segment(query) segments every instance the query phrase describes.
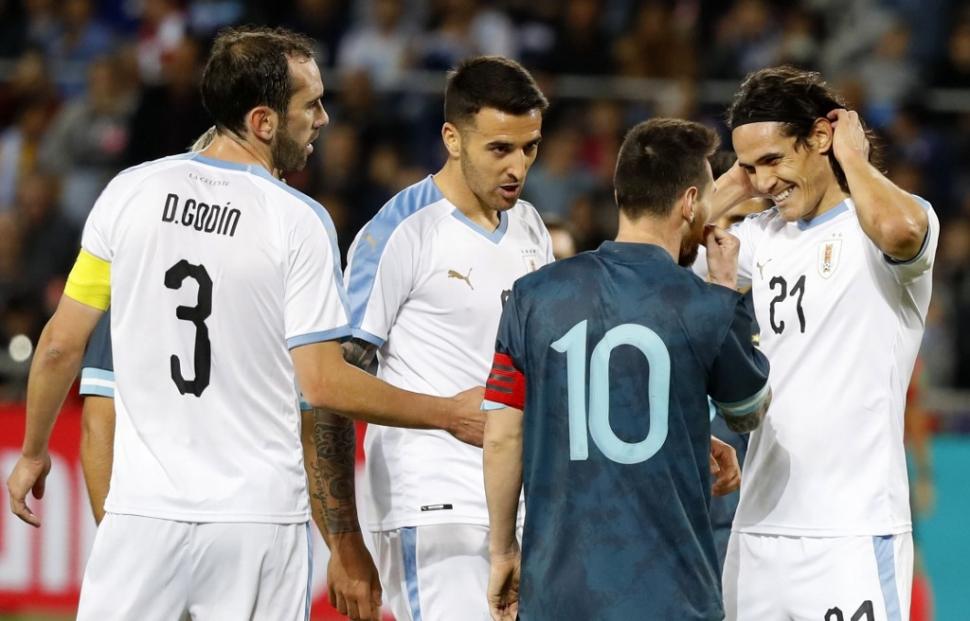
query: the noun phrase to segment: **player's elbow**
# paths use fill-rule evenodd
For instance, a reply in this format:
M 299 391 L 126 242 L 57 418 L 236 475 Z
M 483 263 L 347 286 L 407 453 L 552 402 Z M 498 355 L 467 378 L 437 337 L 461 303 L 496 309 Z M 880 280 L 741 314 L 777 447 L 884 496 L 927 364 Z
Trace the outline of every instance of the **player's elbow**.
M 914 258 L 918 253 L 922 245 L 927 232 L 928 220 L 925 212 L 921 209 L 911 215 L 885 220 L 880 227 L 880 249 L 888 256 L 898 260 L 906 260 Z
M 66 326 L 60 326 L 53 318 L 45 327 L 38 342 L 36 358 L 42 367 L 57 368 L 80 364 L 86 342 Z
M 496 414 L 490 413 L 486 421 L 484 436 L 483 449 L 487 452 L 502 452 L 520 446 L 522 441 L 522 430 L 521 425 L 517 425 L 511 420 L 502 420 L 502 415 L 509 413 L 504 412 Z

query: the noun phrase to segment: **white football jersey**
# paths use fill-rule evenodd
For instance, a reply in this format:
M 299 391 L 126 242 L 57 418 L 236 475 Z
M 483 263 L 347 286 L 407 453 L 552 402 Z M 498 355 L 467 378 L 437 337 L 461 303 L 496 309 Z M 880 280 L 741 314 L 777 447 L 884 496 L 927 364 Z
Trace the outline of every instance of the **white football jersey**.
M 762 425 L 752 434 L 743 470 L 741 497 L 733 528 L 739 532 L 801 536 L 890 535 L 911 531 L 908 484 L 903 441 L 905 395 L 920 344 L 931 293 L 932 268 L 939 235 L 939 221 L 930 205 L 919 199 L 927 210 L 929 229 L 919 255 L 904 263 L 893 262 L 878 249 L 861 228 L 851 198 L 809 222 L 785 222 L 774 208 L 747 218 L 730 231 L 740 238 L 739 280 L 751 282 L 760 336 L 760 348 L 771 362 L 770 381 L 774 397 Z
M 490 370 L 501 309 L 515 279 L 552 261 L 551 239 L 534 207 L 522 201 L 501 215 L 501 225 L 490 233 L 471 221 L 442 195 L 430 176 L 393 197 L 359 233 L 350 249 L 346 276 L 354 336 L 378 346 L 379 377 L 396 386 L 416 392 L 447 397 L 485 383 Z M 365 440 L 365 503 L 369 528 L 376 531 L 439 523 L 488 524 L 482 468 L 482 450 L 463 443 L 441 430 L 417 430 L 369 425 Z
M 272 177 L 263 167 L 239 165 L 191 153 L 158 160 L 123 172 L 113 179 L 95 204 L 85 227 L 81 246 L 90 253 L 111 263 L 111 331 L 114 362 L 116 423 L 113 471 L 105 507 L 108 512 L 196 522 L 302 522 L 309 516 L 294 373 L 289 348 L 348 336 L 349 320 L 333 224 L 321 205 Z

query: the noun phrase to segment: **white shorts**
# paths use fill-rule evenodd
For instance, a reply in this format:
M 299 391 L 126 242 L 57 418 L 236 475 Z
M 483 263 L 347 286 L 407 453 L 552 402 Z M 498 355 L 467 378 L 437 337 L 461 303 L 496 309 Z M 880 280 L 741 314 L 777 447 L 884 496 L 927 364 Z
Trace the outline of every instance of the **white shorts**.
M 486 592 L 489 574 L 488 527 L 482 525 L 460 524 L 441 524 L 405 528 L 372 533 L 374 543 L 375 557 L 382 584 L 385 610 L 390 610 L 398 621 L 490 621 Z
M 726 619 L 730 621 L 809 621 L 908 621 L 913 569 L 913 546 L 911 533 L 892 536 L 814 537 L 794 537 L 733 532 L 730 539 L 723 574 L 723 588 Z
M 228 620 L 306 621 L 309 613 L 309 583 L 312 564 L 308 524 L 218 523 L 192 523 L 119 514 L 107 513 L 98 529 L 83 579 L 77 619 L 81 621 L 140 620 L 174 621 L 191 618 L 196 621 Z

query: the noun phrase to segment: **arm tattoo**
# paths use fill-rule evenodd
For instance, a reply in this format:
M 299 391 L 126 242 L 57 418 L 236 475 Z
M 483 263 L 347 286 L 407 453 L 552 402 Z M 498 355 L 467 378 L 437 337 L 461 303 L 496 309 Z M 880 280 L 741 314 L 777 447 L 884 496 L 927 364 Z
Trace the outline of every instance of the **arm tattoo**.
M 359 526 L 355 498 L 355 428 L 352 420 L 318 409 L 314 413 L 313 439 L 315 450 L 316 462 L 313 466 L 313 482 L 311 494 L 312 499 L 319 503 L 326 528 L 329 533 L 342 533 L 359 531 Z
M 725 416 L 724 419 L 729 429 L 736 433 L 747 433 L 756 429 L 760 424 L 762 417 L 762 412 L 758 411 L 744 416 Z
M 375 358 L 377 348 L 373 344 L 357 339 L 352 339 L 342 344 L 343 356 L 347 362 L 364 370 L 370 370 Z

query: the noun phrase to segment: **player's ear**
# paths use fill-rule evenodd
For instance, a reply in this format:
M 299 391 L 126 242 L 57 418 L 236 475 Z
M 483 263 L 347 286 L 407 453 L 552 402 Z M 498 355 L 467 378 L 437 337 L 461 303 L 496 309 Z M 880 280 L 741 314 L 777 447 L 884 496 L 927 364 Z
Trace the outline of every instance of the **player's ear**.
M 832 147 L 832 141 L 834 130 L 829 120 L 824 118 L 820 118 L 815 121 L 809 136 L 809 144 L 820 154 L 824 155 L 828 154 Z
M 274 110 L 267 106 L 257 106 L 249 111 L 247 115 L 247 124 L 253 135 L 267 142 L 271 141 L 275 135 L 279 122 L 278 114 Z
M 696 212 L 698 206 L 697 201 L 699 193 L 697 186 L 689 186 L 680 199 L 681 207 L 681 212 L 683 219 L 692 224 L 698 215 Z
M 461 153 L 461 134 L 457 126 L 449 122 L 445 122 L 442 127 L 441 132 L 443 142 L 450 158 L 459 158 Z

